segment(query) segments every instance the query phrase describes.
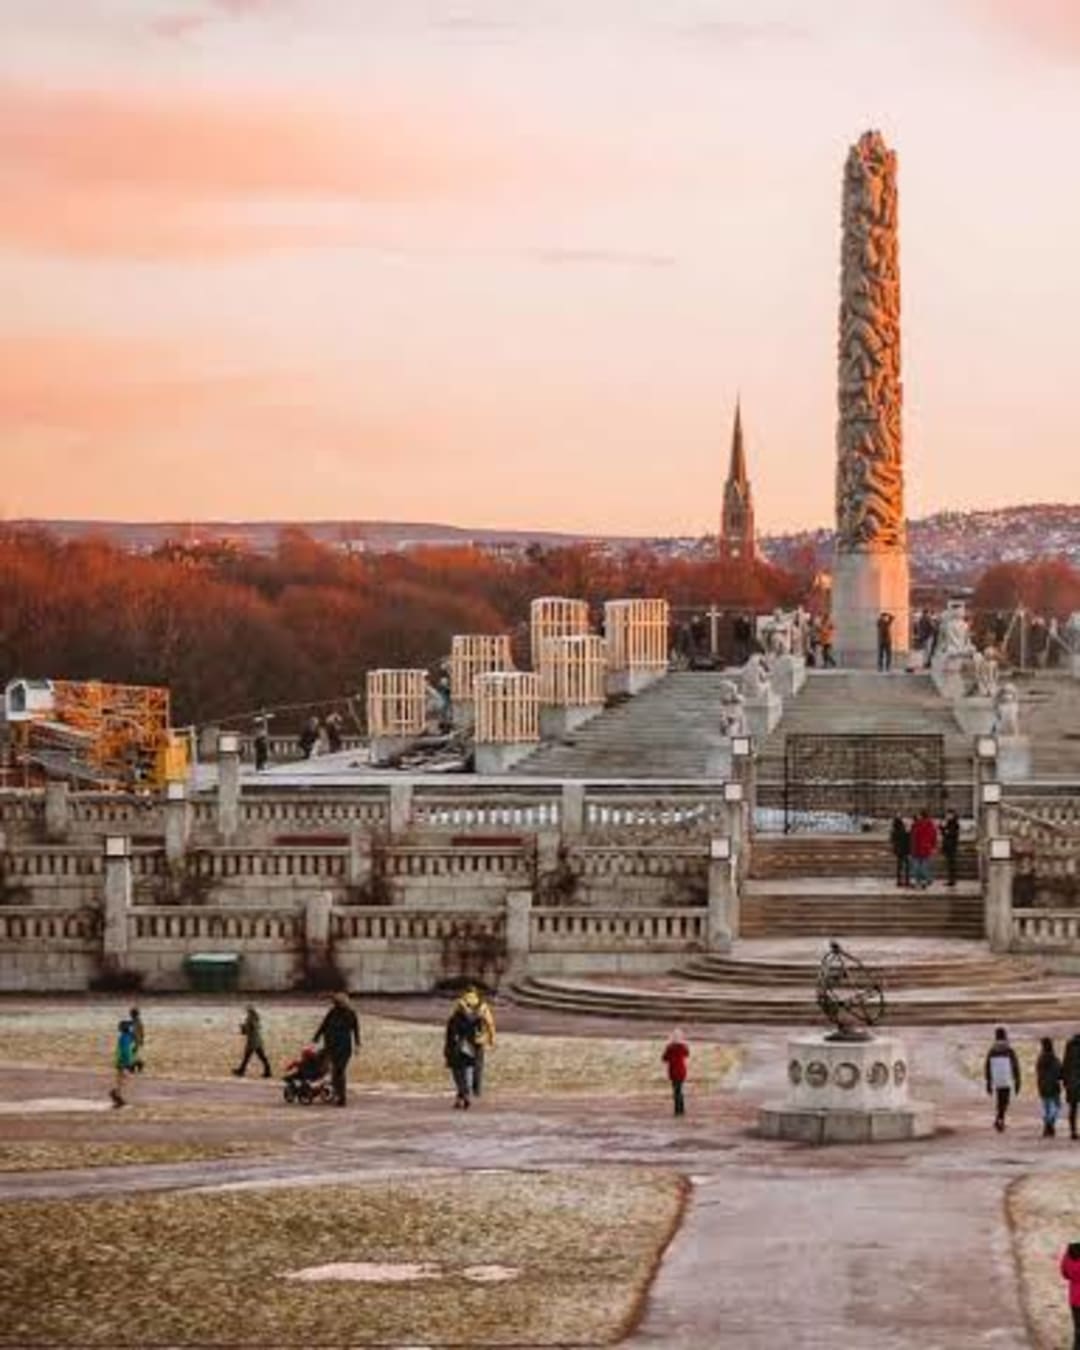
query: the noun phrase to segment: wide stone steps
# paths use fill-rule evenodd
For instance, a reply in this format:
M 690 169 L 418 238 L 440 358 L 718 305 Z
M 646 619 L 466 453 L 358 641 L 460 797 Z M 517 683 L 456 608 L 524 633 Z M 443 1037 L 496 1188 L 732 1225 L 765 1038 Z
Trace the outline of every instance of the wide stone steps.
M 545 745 L 513 767 L 516 774 L 545 775 L 573 778 L 583 777 L 689 778 L 706 777 L 710 742 L 718 737 L 719 685 L 725 677 L 722 672 L 673 672 L 632 698 L 602 712 L 558 742 Z
M 802 936 L 838 937 L 859 935 L 865 936 L 982 938 L 984 930 L 983 901 L 977 885 L 966 881 L 952 890 L 941 887 L 927 891 L 905 890 L 880 885 L 873 879 L 832 881 L 812 878 L 797 881 L 747 882 L 743 888 L 739 933 L 746 938 Z
M 801 988 L 781 983 L 766 989 L 755 983 L 733 983 L 710 991 L 667 983 L 664 987 L 531 977 L 514 984 L 510 994 L 516 1004 L 567 1014 L 648 1020 L 664 1024 L 729 1023 L 816 1025 L 822 1023 L 813 981 Z M 971 986 L 886 988 L 886 1026 L 961 1024 L 975 1022 L 1051 1022 L 1080 1019 L 1080 981 L 1027 978 L 1013 983 L 977 983 Z
M 860 877 L 893 878 L 895 874 L 895 861 L 888 838 L 882 834 L 866 835 L 806 835 L 770 836 L 758 834 L 754 839 L 750 870 L 751 877 L 757 879 L 824 877 Z M 978 860 L 974 840 L 963 839 L 958 856 L 958 875 L 959 879 L 974 880 L 978 874 Z M 943 865 L 940 856 L 936 861 L 937 870 L 941 871 Z
M 962 987 L 967 989 L 1015 985 L 1039 976 L 1039 968 L 1034 962 L 1012 957 L 987 956 L 961 960 L 933 959 L 867 961 L 887 990 L 953 988 Z M 818 967 L 817 960 L 794 961 L 773 960 L 706 954 L 694 958 L 677 968 L 675 974 L 686 979 L 708 984 L 772 989 L 791 988 L 803 991 L 814 986 Z

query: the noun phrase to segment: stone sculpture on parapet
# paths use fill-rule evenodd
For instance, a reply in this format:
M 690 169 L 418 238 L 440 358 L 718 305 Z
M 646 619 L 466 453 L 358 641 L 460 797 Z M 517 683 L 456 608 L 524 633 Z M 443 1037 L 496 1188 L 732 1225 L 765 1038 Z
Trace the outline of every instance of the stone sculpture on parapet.
M 741 681 L 748 731 L 759 743 L 770 734 L 782 715 L 783 705 L 781 698 L 773 688 L 769 663 L 760 653 L 753 653 L 742 669 Z
M 894 639 L 899 654 L 907 650 L 909 623 L 909 579 L 903 497 L 902 392 L 900 373 L 900 298 L 896 156 L 877 131 L 867 131 L 850 150 L 844 171 L 838 369 L 837 473 L 836 486 L 837 542 L 833 606 L 837 650 L 842 664 L 871 667 L 876 664 L 876 621 L 882 611 L 894 614 Z
M 719 719 L 721 736 L 729 738 L 748 735 L 748 730 L 743 696 L 734 681 L 725 679 L 719 683 L 720 710 Z

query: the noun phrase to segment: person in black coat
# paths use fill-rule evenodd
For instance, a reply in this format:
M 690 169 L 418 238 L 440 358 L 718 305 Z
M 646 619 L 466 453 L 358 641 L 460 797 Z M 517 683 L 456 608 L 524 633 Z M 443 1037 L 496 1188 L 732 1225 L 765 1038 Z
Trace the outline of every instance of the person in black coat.
M 1039 1095 L 1043 1113 L 1043 1137 L 1053 1137 L 1056 1132 L 1055 1126 L 1060 1111 L 1061 1093 L 1062 1065 L 1054 1050 L 1052 1038 L 1043 1037 L 1035 1068 Z
M 323 1019 L 313 1038 L 315 1042 L 322 1041 L 330 1059 L 332 1083 L 337 1106 L 345 1107 L 346 1102 L 346 1071 L 354 1047 L 359 1048 L 361 1041 L 358 1018 L 350 1003 L 346 992 L 337 992 L 332 997 L 332 1006 Z
M 447 1021 L 444 1049 L 445 1062 L 451 1073 L 456 1091 L 455 1108 L 470 1108 L 471 1077 L 476 1060 L 477 1041 L 481 1028 L 480 1017 L 460 1000 L 455 1005 Z
M 898 815 L 893 818 L 890 835 L 890 844 L 896 860 L 896 884 L 900 887 L 910 886 L 911 843 L 909 830 L 902 817 Z
M 947 813 L 941 828 L 941 850 L 946 863 L 947 879 L 947 885 L 953 888 L 956 884 L 957 872 L 957 865 L 960 836 L 960 824 L 956 812 L 950 809 Z
M 1071 1037 L 1066 1045 L 1062 1063 L 1062 1074 L 1061 1079 L 1069 1109 L 1069 1122 L 1071 1138 L 1078 1139 L 1077 1112 L 1080 1105 L 1080 1033 Z

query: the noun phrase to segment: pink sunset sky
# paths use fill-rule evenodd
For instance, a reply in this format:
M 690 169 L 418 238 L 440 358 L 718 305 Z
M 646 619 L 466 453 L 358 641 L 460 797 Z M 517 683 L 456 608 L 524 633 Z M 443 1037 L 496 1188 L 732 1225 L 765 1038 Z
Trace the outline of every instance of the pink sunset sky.
M 865 127 L 879 127 L 899 154 L 908 510 L 1080 499 L 1080 5 L 1074 0 L 4 0 L 0 13 L 0 377 L 5 514 L 125 518 L 375 518 L 632 533 L 696 533 L 715 528 L 736 393 L 740 390 L 760 528 L 792 528 L 832 522 L 840 179 L 847 147 Z

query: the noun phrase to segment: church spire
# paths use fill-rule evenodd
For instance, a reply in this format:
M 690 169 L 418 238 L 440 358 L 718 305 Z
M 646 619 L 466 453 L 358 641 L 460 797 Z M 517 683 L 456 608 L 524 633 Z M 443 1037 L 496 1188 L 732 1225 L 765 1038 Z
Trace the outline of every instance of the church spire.
M 725 486 L 720 534 L 720 556 L 726 559 L 752 561 L 755 555 L 754 518 L 751 488 L 747 471 L 741 415 L 741 398 L 737 397 L 732 438 L 729 471 Z
M 741 418 L 741 397 L 737 397 L 731 448 L 729 475 L 729 481 L 737 484 L 748 491 L 749 485 L 746 467 Z

